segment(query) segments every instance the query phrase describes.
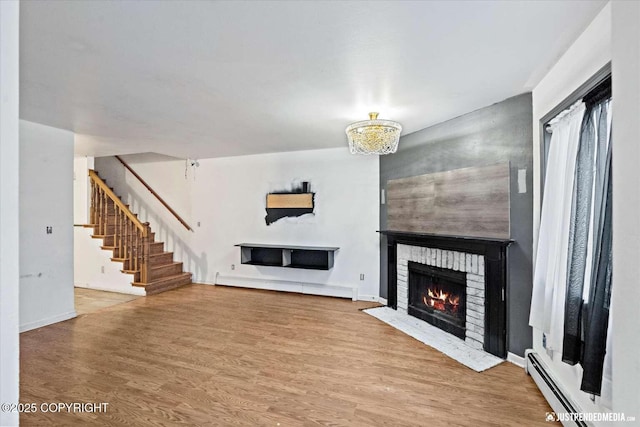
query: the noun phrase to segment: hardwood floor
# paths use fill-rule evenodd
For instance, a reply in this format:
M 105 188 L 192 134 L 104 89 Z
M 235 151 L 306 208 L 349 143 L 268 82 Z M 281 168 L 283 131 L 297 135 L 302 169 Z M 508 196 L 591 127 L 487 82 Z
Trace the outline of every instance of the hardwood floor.
M 91 289 L 82 288 L 74 287 L 75 304 L 75 308 L 77 315 L 85 314 L 97 311 L 103 308 L 140 298 L 139 296 Z
M 350 426 L 423 426 L 546 425 L 545 414 L 550 410 L 529 376 L 508 362 L 479 374 L 358 310 L 373 304 L 341 299 L 205 285 L 191 285 L 161 294 L 126 302 L 21 335 L 21 402 L 109 402 L 105 413 L 22 413 L 22 426 L 62 425 L 184 425 L 309 426 L 313 425 Z

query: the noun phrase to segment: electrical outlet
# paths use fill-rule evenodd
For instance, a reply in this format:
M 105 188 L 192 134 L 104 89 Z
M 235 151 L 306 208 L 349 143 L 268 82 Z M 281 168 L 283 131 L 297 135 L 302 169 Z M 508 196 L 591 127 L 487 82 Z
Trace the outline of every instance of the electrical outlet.
M 235 270 L 235 264 L 231 264 L 231 270 Z
M 360 274 L 360 280 L 363 281 L 365 276 L 364 274 Z
M 201 225 L 200 221 L 197 222 L 197 227 L 200 227 Z
M 101 273 L 104 274 L 105 272 L 105 267 L 103 266 L 101 266 Z
M 52 234 L 52 226 L 46 226 L 46 234 Z

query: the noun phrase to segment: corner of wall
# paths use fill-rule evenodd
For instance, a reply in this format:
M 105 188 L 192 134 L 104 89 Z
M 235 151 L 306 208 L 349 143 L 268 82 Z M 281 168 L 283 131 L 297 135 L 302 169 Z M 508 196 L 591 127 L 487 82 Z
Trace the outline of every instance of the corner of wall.
M 68 131 L 22 120 L 20 124 L 20 181 L 19 185 L 20 233 L 20 329 L 26 330 L 74 317 L 73 262 L 73 133 Z M 51 232 L 46 231 L 50 226 Z

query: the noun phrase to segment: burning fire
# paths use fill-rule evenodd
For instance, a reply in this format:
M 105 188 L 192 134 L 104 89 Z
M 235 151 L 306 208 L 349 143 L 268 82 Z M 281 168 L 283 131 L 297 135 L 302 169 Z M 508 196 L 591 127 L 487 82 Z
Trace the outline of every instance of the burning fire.
M 457 313 L 460 301 L 460 297 L 457 295 L 452 295 L 440 289 L 428 289 L 427 295 L 423 296 L 423 301 L 425 305 L 433 308 L 437 310 L 442 311 L 453 313 Z

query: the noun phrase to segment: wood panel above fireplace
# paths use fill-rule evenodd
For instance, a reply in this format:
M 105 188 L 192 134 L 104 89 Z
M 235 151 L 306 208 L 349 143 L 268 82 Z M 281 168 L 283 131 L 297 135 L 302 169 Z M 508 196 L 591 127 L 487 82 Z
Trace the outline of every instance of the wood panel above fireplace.
M 387 228 L 394 230 L 402 230 L 412 232 L 450 235 L 481 236 L 499 238 L 510 238 L 510 191 L 509 162 L 496 165 L 466 168 L 422 175 L 387 181 Z

